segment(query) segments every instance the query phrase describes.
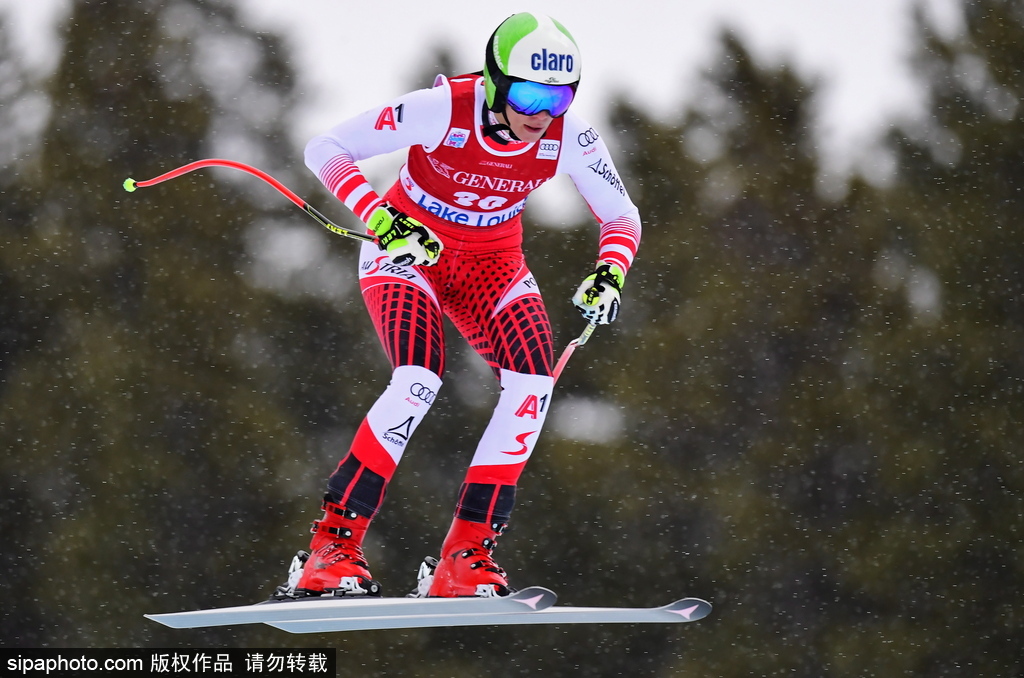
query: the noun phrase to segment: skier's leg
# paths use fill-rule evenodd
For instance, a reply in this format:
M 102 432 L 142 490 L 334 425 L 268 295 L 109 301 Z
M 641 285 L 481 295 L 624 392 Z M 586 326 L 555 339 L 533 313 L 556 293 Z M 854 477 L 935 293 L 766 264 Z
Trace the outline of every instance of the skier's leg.
M 369 410 L 356 433 L 349 451 L 328 480 L 328 496 L 330 501 L 344 506 L 369 520 L 375 517 L 384 499 L 387 484 L 391 479 L 411 437 L 427 413 L 442 383 L 440 376 L 425 368 L 412 365 L 402 365 L 394 369 L 389 385 Z
M 394 369 L 389 385 L 370 409 L 359 427 L 349 450 L 328 480 L 323 519 L 314 523 L 311 553 L 296 588 L 304 595 L 333 591 L 367 593 L 372 581 L 361 548 L 363 535 L 382 504 L 387 488 L 409 440 L 429 409 L 441 385 L 444 352 L 441 315 L 428 282 L 413 269 L 403 269 L 400 278 L 394 266 L 390 275 L 363 281 L 363 296 L 382 344 Z M 362 265 L 361 275 L 371 269 Z
M 366 530 L 382 504 L 386 490 L 408 441 L 426 414 L 441 384 L 441 378 L 425 368 L 414 366 L 400 366 L 394 370 L 390 384 L 368 412 L 357 432 L 349 451 L 328 480 L 328 490 L 323 502 L 324 517 L 313 525 L 313 536 L 310 546 L 311 555 L 296 587 L 300 595 L 314 595 L 329 591 L 359 594 L 375 589 L 361 547 Z
M 490 558 L 497 538 L 507 526 L 514 504 L 517 482 L 536 444 L 549 408 L 554 381 L 550 375 L 554 358 L 552 336 L 545 308 L 539 294 L 534 293 L 514 300 L 491 314 L 477 316 L 481 331 L 467 336 L 487 337 L 473 345 L 484 356 L 494 356 L 502 390 L 489 423 L 478 445 L 460 492 L 455 514 L 427 595 L 444 597 L 506 595 L 509 591 L 506 573 Z M 464 334 L 472 328 L 463 320 L 459 328 Z
M 502 392 L 488 425 L 481 439 L 461 489 L 453 522 L 442 547 L 440 560 L 428 595 L 444 597 L 506 595 L 509 591 L 506 575 L 491 557 L 495 542 L 507 526 L 514 504 L 518 479 L 534 448 L 546 415 L 554 381 L 548 375 L 529 375 L 502 370 Z
M 501 393 L 490 420 L 479 442 L 459 495 L 456 517 L 474 522 L 507 524 L 513 507 L 517 482 L 535 447 L 548 412 L 553 386 L 553 378 L 547 375 L 524 374 L 503 369 L 500 373 Z

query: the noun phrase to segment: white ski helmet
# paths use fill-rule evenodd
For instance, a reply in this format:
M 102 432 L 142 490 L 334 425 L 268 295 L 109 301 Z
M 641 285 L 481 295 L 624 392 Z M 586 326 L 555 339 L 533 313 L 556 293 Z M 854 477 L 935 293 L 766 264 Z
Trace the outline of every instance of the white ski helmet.
M 508 102 L 522 112 L 532 114 L 545 109 L 556 117 L 564 113 L 572 99 L 580 78 L 581 59 L 578 47 L 568 30 L 558 22 L 547 16 L 523 12 L 511 16 L 500 24 L 488 41 L 485 56 L 484 78 L 487 106 L 491 111 L 502 112 Z M 533 89 L 523 107 L 509 101 L 510 88 L 517 82 L 537 83 L 551 87 Z

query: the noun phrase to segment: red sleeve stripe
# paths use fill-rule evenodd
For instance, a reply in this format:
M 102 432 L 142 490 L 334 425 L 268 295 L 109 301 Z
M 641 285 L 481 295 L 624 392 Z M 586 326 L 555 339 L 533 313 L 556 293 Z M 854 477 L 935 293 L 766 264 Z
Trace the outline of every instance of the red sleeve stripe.
M 598 258 L 619 265 L 625 272 L 629 270 L 638 248 L 642 230 L 639 223 L 623 217 L 618 219 L 602 224 L 599 239 L 599 251 Z
M 373 190 L 367 190 L 356 202 L 355 204 L 350 206 L 352 210 L 364 223 L 369 221 L 370 216 L 375 209 L 384 202 Z
M 345 180 L 351 176 L 360 174 L 358 167 L 353 163 L 351 157 L 343 154 L 334 157 L 324 165 L 320 172 L 320 178 L 323 183 L 333 194 L 338 195 L 338 190 Z
M 368 219 L 371 212 L 382 202 L 380 197 L 373 189 L 363 174 L 348 155 L 340 154 L 329 161 L 321 170 L 320 177 L 325 186 L 360 218 L 364 222 Z

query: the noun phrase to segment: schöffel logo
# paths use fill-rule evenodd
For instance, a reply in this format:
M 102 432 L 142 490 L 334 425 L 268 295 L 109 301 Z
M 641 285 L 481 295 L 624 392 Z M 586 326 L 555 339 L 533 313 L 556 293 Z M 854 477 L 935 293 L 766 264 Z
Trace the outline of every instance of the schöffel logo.
M 542 49 L 542 53 L 534 53 L 531 57 L 531 68 L 536 71 L 564 71 L 570 73 L 574 70 L 574 60 L 573 55 L 567 54 L 549 53 L 546 49 Z
M 411 415 L 404 422 L 385 431 L 382 437 L 384 440 L 398 446 L 404 446 L 411 435 L 411 427 L 414 419 Z
M 620 179 L 613 169 L 611 165 L 603 160 L 603 158 L 600 158 L 595 162 L 587 166 L 600 177 L 606 181 L 616 190 L 622 195 L 626 195 L 624 187 Z

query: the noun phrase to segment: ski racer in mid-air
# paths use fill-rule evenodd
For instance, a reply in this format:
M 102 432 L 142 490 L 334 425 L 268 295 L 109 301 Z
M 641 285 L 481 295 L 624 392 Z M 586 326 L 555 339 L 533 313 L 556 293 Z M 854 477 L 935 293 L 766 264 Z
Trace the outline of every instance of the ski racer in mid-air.
M 452 523 L 437 560 L 421 570 L 418 596 L 507 596 L 511 587 L 491 554 L 512 513 L 518 480 L 535 447 L 552 400 L 554 351 L 552 331 L 540 291 L 523 258 L 521 213 L 528 195 L 557 174 L 569 175 L 599 223 L 594 271 L 588 273 L 571 300 L 589 322 L 602 325 L 616 319 L 622 287 L 639 245 L 642 224 L 601 137 L 592 126 L 570 111 L 580 78 L 581 58 L 576 43 L 564 26 L 546 16 L 520 12 L 502 22 L 487 43 L 483 73 L 437 78 L 433 88 L 411 92 L 344 122 L 307 143 L 306 164 L 332 193 L 365 222 L 378 241 L 362 245 L 358 274 L 362 295 L 392 369 L 391 381 L 364 417 L 348 450 L 328 480 L 322 518 L 314 523 L 310 556 L 282 591 L 287 596 L 380 594 L 362 550 L 364 534 L 381 507 L 389 481 L 440 389 L 446 361 L 442 320 L 446 315 L 497 376 L 502 391 L 460 487 Z M 408 156 L 396 183 L 381 197 L 356 165 L 363 159 L 408 148 Z

